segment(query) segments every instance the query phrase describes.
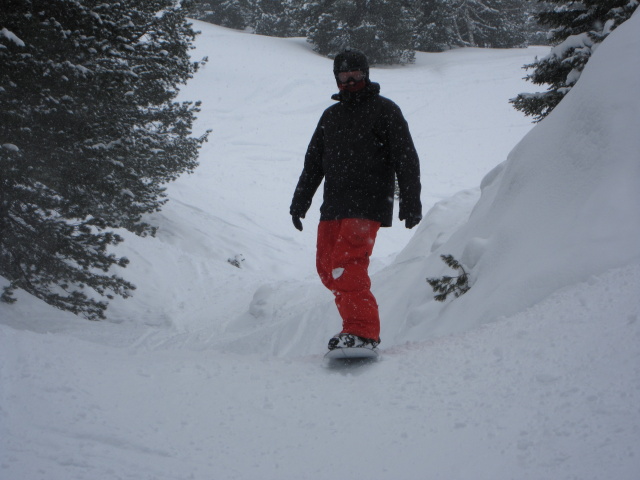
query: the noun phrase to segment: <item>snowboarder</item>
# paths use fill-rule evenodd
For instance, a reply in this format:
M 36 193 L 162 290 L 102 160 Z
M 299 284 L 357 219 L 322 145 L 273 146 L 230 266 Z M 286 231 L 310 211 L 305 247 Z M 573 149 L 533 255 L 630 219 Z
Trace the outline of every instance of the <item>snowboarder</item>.
M 306 153 L 303 170 L 294 193 L 290 211 L 295 228 L 302 231 L 302 220 L 310 207 L 314 194 L 324 178 L 324 193 L 317 239 L 316 266 L 322 283 L 334 293 L 336 305 L 343 321 L 343 330 L 329 341 L 328 348 L 363 347 L 373 349 L 379 344 L 380 323 L 377 302 L 370 289 L 371 283 L 368 273 L 369 260 L 379 228 L 392 226 L 395 180 L 397 176 L 400 195 L 399 217 L 410 230 L 422 220 L 420 172 L 419 159 L 406 122 L 399 107 L 395 103 L 379 94 L 380 85 L 369 80 L 369 66 L 366 56 L 358 50 L 348 48 L 335 57 L 333 69 L 339 92 L 331 97 L 338 102 L 325 110 L 312 137 Z

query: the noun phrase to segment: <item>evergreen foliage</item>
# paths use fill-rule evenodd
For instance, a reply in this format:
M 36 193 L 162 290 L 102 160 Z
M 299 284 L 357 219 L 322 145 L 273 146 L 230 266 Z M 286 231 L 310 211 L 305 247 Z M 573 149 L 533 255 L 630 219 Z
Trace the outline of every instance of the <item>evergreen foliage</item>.
M 295 2 L 291 0 L 278 1 L 270 0 L 255 0 L 255 13 L 254 30 L 256 34 L 266 35 L 280 37 L 294 37 L 302 34 L 302 28 L 298 21 L 296 13 L 298 7 L 300 7 L 299 1 Z
M 433 52 L 440 52 L 453 48 L 453 43 L 450 39 L 449 30 L 447 26 L 447 19 L 448 15 L 445 3 L 437 0 L 418 0 L 416 7 L 416 28 L 414 36 L 414 46 L 418 51 Z
M 252 0 L 198 0 L 182 6 L 187 10 L 188 15 L 196 19 L 230 28 L 239 29 L 244 29 L 252 24 L 253 16 L 254 18 Z
M 412 9 L 408 3 L 403 1 L 391 2 L 383 0 L 335 0 L 327 3 L 315 26 L 310 28 L 308 38 L 318 53 L 332 57 L 347 47 L 356 48 L 364 52 L 371 64 L 404 64 L 413 62 L 415 58 L 413 47 L 413 36 L 415 21 Z
M 524 46 L 531 41 L 540 43 L 540 36 L 532 19 L 532 13 L 539 7 L 526 0 L 259 0 L 193 0 L 188 13 L 198 19 L 233 28 L 250 29 L 259 34 L 282 37 L 305 36 L 319 53 L 332 57 L 348 45 L 364 51 L 373 64 L 411 63 L 415 58 L 414 50 L 429 51 L 440 51 L 461 47 L 480 47 L 507 48 Z
M 458 261 L 451 255 L 441 255 L 441 258 L 445 264 L 451 268 L 460 272 L 458 276 L 453 277 L 449 276 L 444 276 L 440 278 L 427 278 L 427 281 L 437 295 L 434 296 L 435 301 L 444 302 L 449 295 L 452 294 L 457 298 L 465 293 L 470 289 L 469 283 L 469 275 Z
M 299 29 L 297 37 L 298 36 L 308 37 L 310 31 L 316 26 L 321 15 L 333 2 L 333 0 L 290 0 L 292 7 L 290 11 L 291 20 Z
M 480 47 L 503 48 L 521 47 L 526 44 L 525 26 L 528 16 L 528 5 L 520 0 L 417 0 L 417 23 L 415 43 L 417 49 L 423 51 L 442 51 L 457 47 Z
M 536 15 L 539 24 L 549 28 L 549 39 L 554 46 L 549 55 L 523 67 L 528 70 L 534 70 L 524 78 L 537 85 L 548 85 L 546 92 L 532 93 L 522 93 L 509 101 L 527 116 L 532 116 L 535 122 L 541 121 L 554 109 L 577 82 L 594 49 L 618 26 L 630 17 L 638 6 L 638 0 L 586 0 L 579 2 L 563 0 L 548 0 L 549 7 Z
M 190 129 L 199 104 L 174 102 L 178 85 L 189 80 L 198 66 L 190 61 L 188 53 L 196 34 L 184 17 L 185 11 L 175 6 L 173 0 L 119 0 L 106 3 L 98 0 L 5 0 L 0 13 L 0 203 L 0 275 L 9 281 L 2 294 L 2 301 L 13 302 L 15 289 L 22 289 L 52 305 L 92 319 L 102 319 L 108 303 L 99 297 L 130 296 L 135 286 L 108 271 L 114 266 L 124 267 L 129 261 L 108 251 L 123 240 L 114 230 L 125 229 L 142 236 L 154 234 L 156 229 L 142 218 L 146 214 L 159 210 L 166 201 L 163 184 L 196 167 L 199 148 L 206 137 L 192 138 Z

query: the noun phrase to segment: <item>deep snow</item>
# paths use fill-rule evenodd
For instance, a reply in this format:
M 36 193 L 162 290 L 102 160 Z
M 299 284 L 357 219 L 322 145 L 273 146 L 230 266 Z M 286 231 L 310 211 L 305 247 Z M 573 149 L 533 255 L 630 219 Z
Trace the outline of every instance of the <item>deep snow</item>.
M 323 479 L 332 476 L 388 479 L 636 479 L 640 468 L 640 301 L 640 138 L 637 134 L 640 113 L 640 61 L 640 16 L 636 14 L 599 47 L 577 85 L 553 113 L 535 128 L 506 102 L 520 91 L 536 88 L 522 81 L 521 66 L 550 49 L 539 47 L 522 50 L 461 50 L 439 54 L 418 54 L 415 66 L 372 69 L 372 77 L 405 112 L 422 160 L 424 204 L 430 210 L 417 230 L 407 231 L 400 223 L 380 233 L 372 261 L 373 289 L 381 306 L 383 358 L 377 364 L 350 370 L 327 370 L 320 362 L 327 338 L 340 327 L 331 297 L 315 277 L 313 252 L 318 196 L 300 234 L 291 226 L 288 208 L 309 137 L 334 88 L 330 61 L 314 54 L 302 39 L 284 40 L 245 34 L 200 23 L 195 57 L 209 56 L 210 61 L 184 90 L 183 97 L 205 101 L 197 129 L 214 129 L 197 172 L 170 185 L 170 203 L 154 220 L 162 227 L 156 239 L 139 239 L 129 235 L 120 250 L 133 261 L 123 274 L 139 286 L 134 298 L 112 302 L 109 322 L 89 323 L 22 296 L 15 306 L 0 305 L 0 479 Z M 471 270 L 473 287 L 463 298 L 437 304 L 424 278 L 450 273 L 438 257 L 451 252 Z M 241 269 L 226 260 L 238 258 Z

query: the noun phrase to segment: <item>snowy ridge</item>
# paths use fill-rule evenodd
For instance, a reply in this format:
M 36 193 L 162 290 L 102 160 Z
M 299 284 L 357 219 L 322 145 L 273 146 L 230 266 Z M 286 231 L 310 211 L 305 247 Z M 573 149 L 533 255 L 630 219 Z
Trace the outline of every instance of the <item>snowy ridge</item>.
M 640 137 L 630 132 L 640 120 L 640 98 L 630 98 L 628 93 L 640 89 L 640 57 L 636 53 L 640 47 L 640 36 L 630 39 L 632 24 L 640 22 L 636 15 L 613 39 L 603 44 L 585 70 L 580 82 L 546 120 L 534 128 L 510 153 L 507 161 L 494 169 L 483 181 L 482 195 L 468 222 L 434 253 L 455 254 L 471 271 L 476 283 L 470 292 L 442 310 L 432 311 L 422 317 L 433 318 L 434 328 L 441 334 L 467 329 L 503 316 L 511 315 L 535 304 L 554 292 L 610 269 L 638 263 L 640 259 L 640 161 Z M 428 257 L 416 272 L 416 277 L 438 268 Z M 420 326 L 421 335 L 431 336 L 427 321 Z M 427 310 L 429 301 L 425 300 L 418 308 Z M 399 338 L 408 338 L 416 332 L 405 332 Z M 451 329 L 438 328 L 443 324 L 451 325 Z M 388 285 L 398 283 L 390 276 Z
M 333 89 L 329 61 L 312 53 L 304 41 L 258 37 L 200 23 L 197 55 L 212 59 L 182 93 L 185 97 L 205 100 L 198 128 L 214 130 L 195 173 L 169 186 L 169 204 L 153 219 L 160 227 L 157 239 L 128 238 L 120 247 L 132 264 L 122 273 L 139 286 L 133 299 L 112 302 L 109 322 L 88 323 L 23 296 L 15 306 L 0 305 L 0 477 L 10 479 L 300 479 L 324 479 L 338 472 L 345 478 L 402 479 L 598 479 L 635 480 L 640 469 L 640 299 L 640 167 L 637 128 L 640 118 L 640 81 L 640 15 L 636 14 L 598 48 L 578 83 L 552 115 L 534 128 L 506 103 L 523 86 L 520 67 L 547 49 L 492 51 L 468 50 L 418 55 L 415 66 L 371 70 L 373 77 L 406 114 L 423 163 L 424 204 L 430 208 L 418 230 L 406 231 L 399 223 L 381 232 L 372 261 L 373 285 L 382 313 L 382 362 L 353 371 L 330 371 L 321 366 L 326 340 L 340 325 L 331 297 L 314 276 L 314 242 L 318 197 L 299 235 L 290 223 L 288 208 L 308 139 Z M 424 278 L 450 273 L 438 255 L 452 253 L 472 272 L 472 290 L 455 301 L 436 303 Z M 228 261 L 241 258 L 239 269 Z

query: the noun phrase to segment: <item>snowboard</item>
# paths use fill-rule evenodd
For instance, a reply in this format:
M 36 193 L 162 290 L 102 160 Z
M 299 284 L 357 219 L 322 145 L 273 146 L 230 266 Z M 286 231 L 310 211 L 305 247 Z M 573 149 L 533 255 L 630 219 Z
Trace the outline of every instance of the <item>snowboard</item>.
M 336 348 L 326 353 L 324 357 L 325 361 L 329 363 L 329 365 L 347 364 L 357 364 L 374 362 L 378 360 L 379 354 L 375 349 L 371 349 L 360 347 L 345 347 L 343 348 Z

